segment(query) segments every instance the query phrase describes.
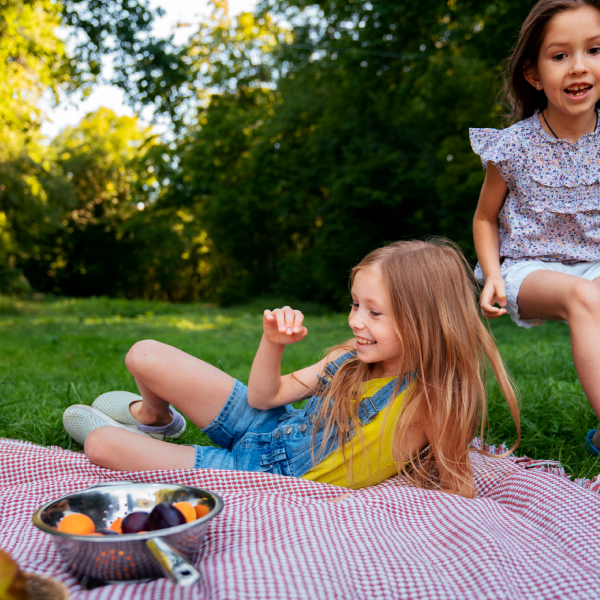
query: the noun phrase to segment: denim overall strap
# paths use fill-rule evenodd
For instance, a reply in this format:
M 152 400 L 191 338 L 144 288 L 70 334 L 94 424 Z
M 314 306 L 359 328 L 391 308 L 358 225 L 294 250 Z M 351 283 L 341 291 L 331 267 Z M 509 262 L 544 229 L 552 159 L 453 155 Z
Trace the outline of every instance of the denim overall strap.
M 329 377 L 333 377 L 342 365 L 348 360 L 356 356 L 357 352 L 355 351 L 345 353 L 327 365 L 325 371 Z
M 358 416 L 363 426 L 371 422 L 381 410 L 383 410 L 389 403 L 399 380 L 395 378 L 385 385 L 371 397 L 363 398 L 359 405 Z M 398 390 L 397 395 L 403 392 L 412 379 L 414 375 L 406 373 L 403 377 Z
M 356 356 L 356 351 L 351 352 L 347 352 L 342 355 L 335 360 L 327 364 L 325 368 L 325 372 L 326 376 L 317 375 L 319 382 L 320 391 L 330 383 L 331 379 L 343 364 L 348 360 Z

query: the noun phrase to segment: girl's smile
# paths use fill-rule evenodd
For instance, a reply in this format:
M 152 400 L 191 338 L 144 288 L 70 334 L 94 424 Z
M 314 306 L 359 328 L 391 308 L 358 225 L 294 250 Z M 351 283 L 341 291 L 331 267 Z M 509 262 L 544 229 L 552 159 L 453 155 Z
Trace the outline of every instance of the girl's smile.
M 568 95 L 574 98 L 582 98 L 587 96 L 591 91 L 594 85 L 586 83 L 576 83 L 569 87 L 564 90 Z

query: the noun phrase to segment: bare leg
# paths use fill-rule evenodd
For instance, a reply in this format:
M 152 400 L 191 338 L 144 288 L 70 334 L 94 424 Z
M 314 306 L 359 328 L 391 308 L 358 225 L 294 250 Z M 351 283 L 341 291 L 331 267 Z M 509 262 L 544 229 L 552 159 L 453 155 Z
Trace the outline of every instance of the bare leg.
M 598 352 L 600 344 L 600 288 L 597 283 L 566 274 L 541 270 L 532 272 L 524 280 L 521 286 L 518 299 L 519 311 L 522 318 L 541 318 L 551 320 L 566 320 L 570 326 L 572 352 L 576 370 L 584 391 L 596 415 L 600 420 L 600 353 Z M 592 440 L 596 447 L 600 448 L 600 427 Z
M 169 410 L 170 403 L 180 410 L 198 427 L 205 428 L 215 419 L 226 402 L 233 388 L 235 379 L 209 364 L 171 346 L 152 340 L 137 342 L 131 349 L 124 360 L 135 380 L 143 400 L 130 405 L 130 413 L 141 423 L 157 425 L 170 423 L 172 417 Z M 195 459 L 195 448 L 164 442 L 115 427 L 100 427 L 89 434 L 85 442 L 85 452 L 90 461 L 100 466 L 115 470 L 128 470 L 187 469 L 193 467 Z
M 125 364 L 135 379 L 142 397 L 142 402 L 133 403 L 130 407 L 131 415 L 143 424 L 160 425 L 169 423 L 172 418 L 169 411 L 169 402 L 182 411 L 198 428 L 205 428 L 215 419 L 227 400 L 233 388 L 234 379 L 219 369 L 176 348 L 153 340 L 145 340 L 135 344 L 126 355 Z
M 93 463 L 112 470 L 129 471 L 187 469 L 193 468 L 195 460 L 195 449 L 190 446 L 178 445 L 143 436 L 123 429 L 108 426 L 96 429 L 87 436 L 84 448 L 87 458 Z

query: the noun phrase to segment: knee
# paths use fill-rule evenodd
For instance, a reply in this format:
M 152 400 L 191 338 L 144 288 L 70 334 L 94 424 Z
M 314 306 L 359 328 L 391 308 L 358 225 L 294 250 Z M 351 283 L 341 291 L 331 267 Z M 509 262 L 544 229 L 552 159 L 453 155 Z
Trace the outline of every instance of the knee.
M 107 466 L 116 447 L 113 433 L 114 427 L 101 427 L 90 432 L 85 440 L 84 447 L 84 452 L 86 456 L 92 463 L 102 467 Z
M 140 373 L 152 363 L 158 352 L 159 347 L 164 345 L 159 342 L 154 340 L 142 340 L 133 345 L 128 352 L 125 358 L 125 365 L 132 375 L 135 375 Z
M 600 314 L 600 288 L 590 281 L 582 280 L 574 285 L 569 296 L 567 307 L 568 316 Z

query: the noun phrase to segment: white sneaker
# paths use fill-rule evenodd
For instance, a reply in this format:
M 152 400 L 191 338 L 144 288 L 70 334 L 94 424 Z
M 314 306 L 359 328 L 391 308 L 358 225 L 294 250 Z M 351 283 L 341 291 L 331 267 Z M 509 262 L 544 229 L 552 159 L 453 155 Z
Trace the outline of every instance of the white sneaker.
M 92 407 L 118 423 L 125 426 L 134 427 L 156 439 L 163 440 L 174 440 L 180 438 L 186 428 L 186 422 L 182 415 L 170 406 L 170 411 L 173 417 L 172 423 L 162 426 L 155 426 L 145 425 L 136 420 L 130 413 L 130 405 L 135 402 L 142 400 L 141 396 L 136 394 L 124 391 L 110 391 L 101 395 L 92 403 Z
M 100 411 L 90 406 L 78 404 L 68 407 L 63 414 L 63 424 L 66 432 L 75 440 L 83 445 L 87 437 L 91 431 L 104 426 L 110 426 L 124 429 L 148 437 L 152 437 L 147 434 L 139 430 L 135 427 L 122 424 L 112 419 Z
M 111 391 L 102 394 L 93 401 L 92 407 L 100 411 L 114 420 L 124 425 L 137 427 L 140 423 L 131 415 L 129 408 L 132 403 L 143 400 L 140 395 L 124 391 Z

